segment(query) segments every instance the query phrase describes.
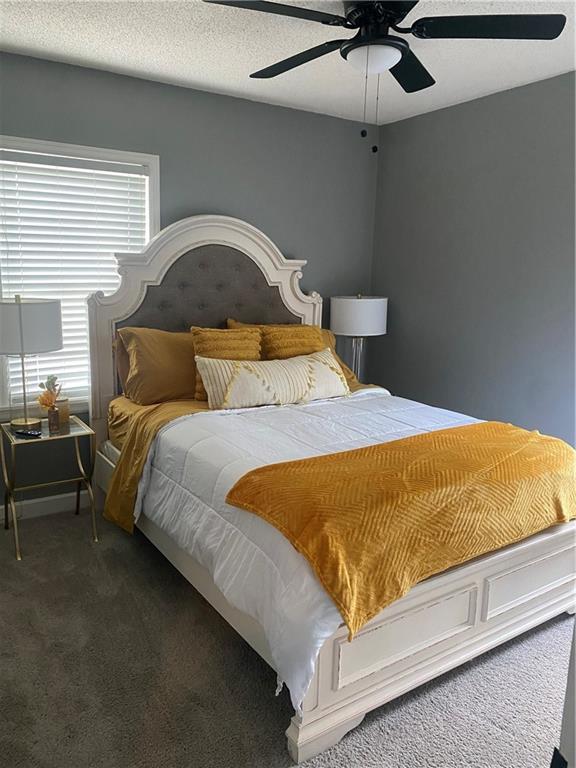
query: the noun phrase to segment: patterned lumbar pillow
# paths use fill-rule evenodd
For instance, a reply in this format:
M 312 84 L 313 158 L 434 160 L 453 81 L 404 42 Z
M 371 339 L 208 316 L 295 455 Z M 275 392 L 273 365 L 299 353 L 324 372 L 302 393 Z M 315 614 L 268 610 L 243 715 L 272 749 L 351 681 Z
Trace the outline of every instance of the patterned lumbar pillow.
M 329 348 L 312 354 L 279 360 L 261 361 L 233 360 L 207 358 L 197 355 L 195 359 L 208 396 L 208 401 L 210 409 L 226 409 L 252 407 L 263 405 L 282 405 L 347 395 L 350 391 L 342 371 Z

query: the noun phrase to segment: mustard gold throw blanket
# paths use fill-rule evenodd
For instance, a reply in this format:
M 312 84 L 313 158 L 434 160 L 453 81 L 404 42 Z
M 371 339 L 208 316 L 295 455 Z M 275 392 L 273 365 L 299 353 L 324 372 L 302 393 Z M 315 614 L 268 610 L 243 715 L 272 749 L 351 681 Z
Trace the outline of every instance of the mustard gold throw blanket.
M 368 621 L 421 580 L 483 554 L 504 547 L 576 516 L 576 451 L 560 440 L 498 422 L 484 422 L 420 435 L 355 450 L 261 467 L 243 476 L 229 492 L 226 502 L 254 513 L 278 528 L 309 561 L 320 581 L 337 606 L 352 636 Z
M 133 415 L 122 447 L 121 454 L 112 476 L 105 503 L 104 516 L 132 534 L 134 526 L 134 509 L 139 481 L 148 455 L 149 449 L 158 431 L 166 424 L 182 416 L 209 410 L 207 401 L 183 400 L 181 401 L 172 401 L 144 407 Z

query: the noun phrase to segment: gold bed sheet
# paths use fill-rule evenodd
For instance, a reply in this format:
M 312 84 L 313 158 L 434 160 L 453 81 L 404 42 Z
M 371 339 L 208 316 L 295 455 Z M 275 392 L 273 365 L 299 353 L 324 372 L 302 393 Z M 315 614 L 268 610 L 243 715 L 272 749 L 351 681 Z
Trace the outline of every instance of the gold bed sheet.
M 133 417 L 137 414 L 153 407 L 140 405 L 133 402 L 125 396 L 119 396 L 110 402 L 108 416 L 108 431 L 109 439 L 118 450 L 122 450 L 123 445 Z
M 110 405 L 115 415 L 115 438 L 121 440 L 121 453 L 112 476 L 106 499 L 104 516 L 132 534 L 134 523 L 133 513 L 139 482 L 147 457 L 150 446 L 159 430 L 168 423 L 183 416 L 209 410 L 207 401 L 190 400 L 174 401 L 146 406 L 137 406 L 133 408 L 117 401 L 122 398 L 118 398 Z

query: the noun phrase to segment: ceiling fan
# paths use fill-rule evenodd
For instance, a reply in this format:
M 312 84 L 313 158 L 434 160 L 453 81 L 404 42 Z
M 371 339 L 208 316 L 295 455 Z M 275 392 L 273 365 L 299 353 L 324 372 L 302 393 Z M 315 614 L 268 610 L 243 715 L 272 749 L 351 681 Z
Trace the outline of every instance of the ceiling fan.
M 344 2 L 344 16 L 274 2 L 243 0 L 204 0 L 211 3 L 314 21 L 325 25 L 359 31 L 352 38 L 331 40 L 251 74 L 250 78 L 271 78 L 339 49 L 342 57 L 354 67 L 364 73 L 379 73 L 389 70 L 401 87 L 408 93 L 419 91 L 434 85 L 435 80 L 412 51 L 405 40 L 389 33 L 391 29 L 400 34 L 410 34 L 423 39 L 442 38 L 552 40 L 560 36 L 567 19 L 563 14 L 505 15 L 463 15 L 420 18 L 409 27 L 399 27 L 400 23 L 417 4 L 419 0 L 353 0 Z

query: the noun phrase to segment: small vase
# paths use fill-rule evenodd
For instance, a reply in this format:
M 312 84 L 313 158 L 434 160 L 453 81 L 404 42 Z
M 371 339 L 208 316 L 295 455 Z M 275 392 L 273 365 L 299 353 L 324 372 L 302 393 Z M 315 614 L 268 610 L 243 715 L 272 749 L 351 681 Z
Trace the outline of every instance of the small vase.
M 70 406 L 68 398 L 63 398 L 56 401 L 55 405 L 59 413 L 59 425 L 60 433 L 63 434 L 68 433 L 70 429 Z
M 52 407 L 48 408 L 48 427 L 50 435 L 56 435 L 60 433 L 60 418 L 59 409 L 53 405 Z

